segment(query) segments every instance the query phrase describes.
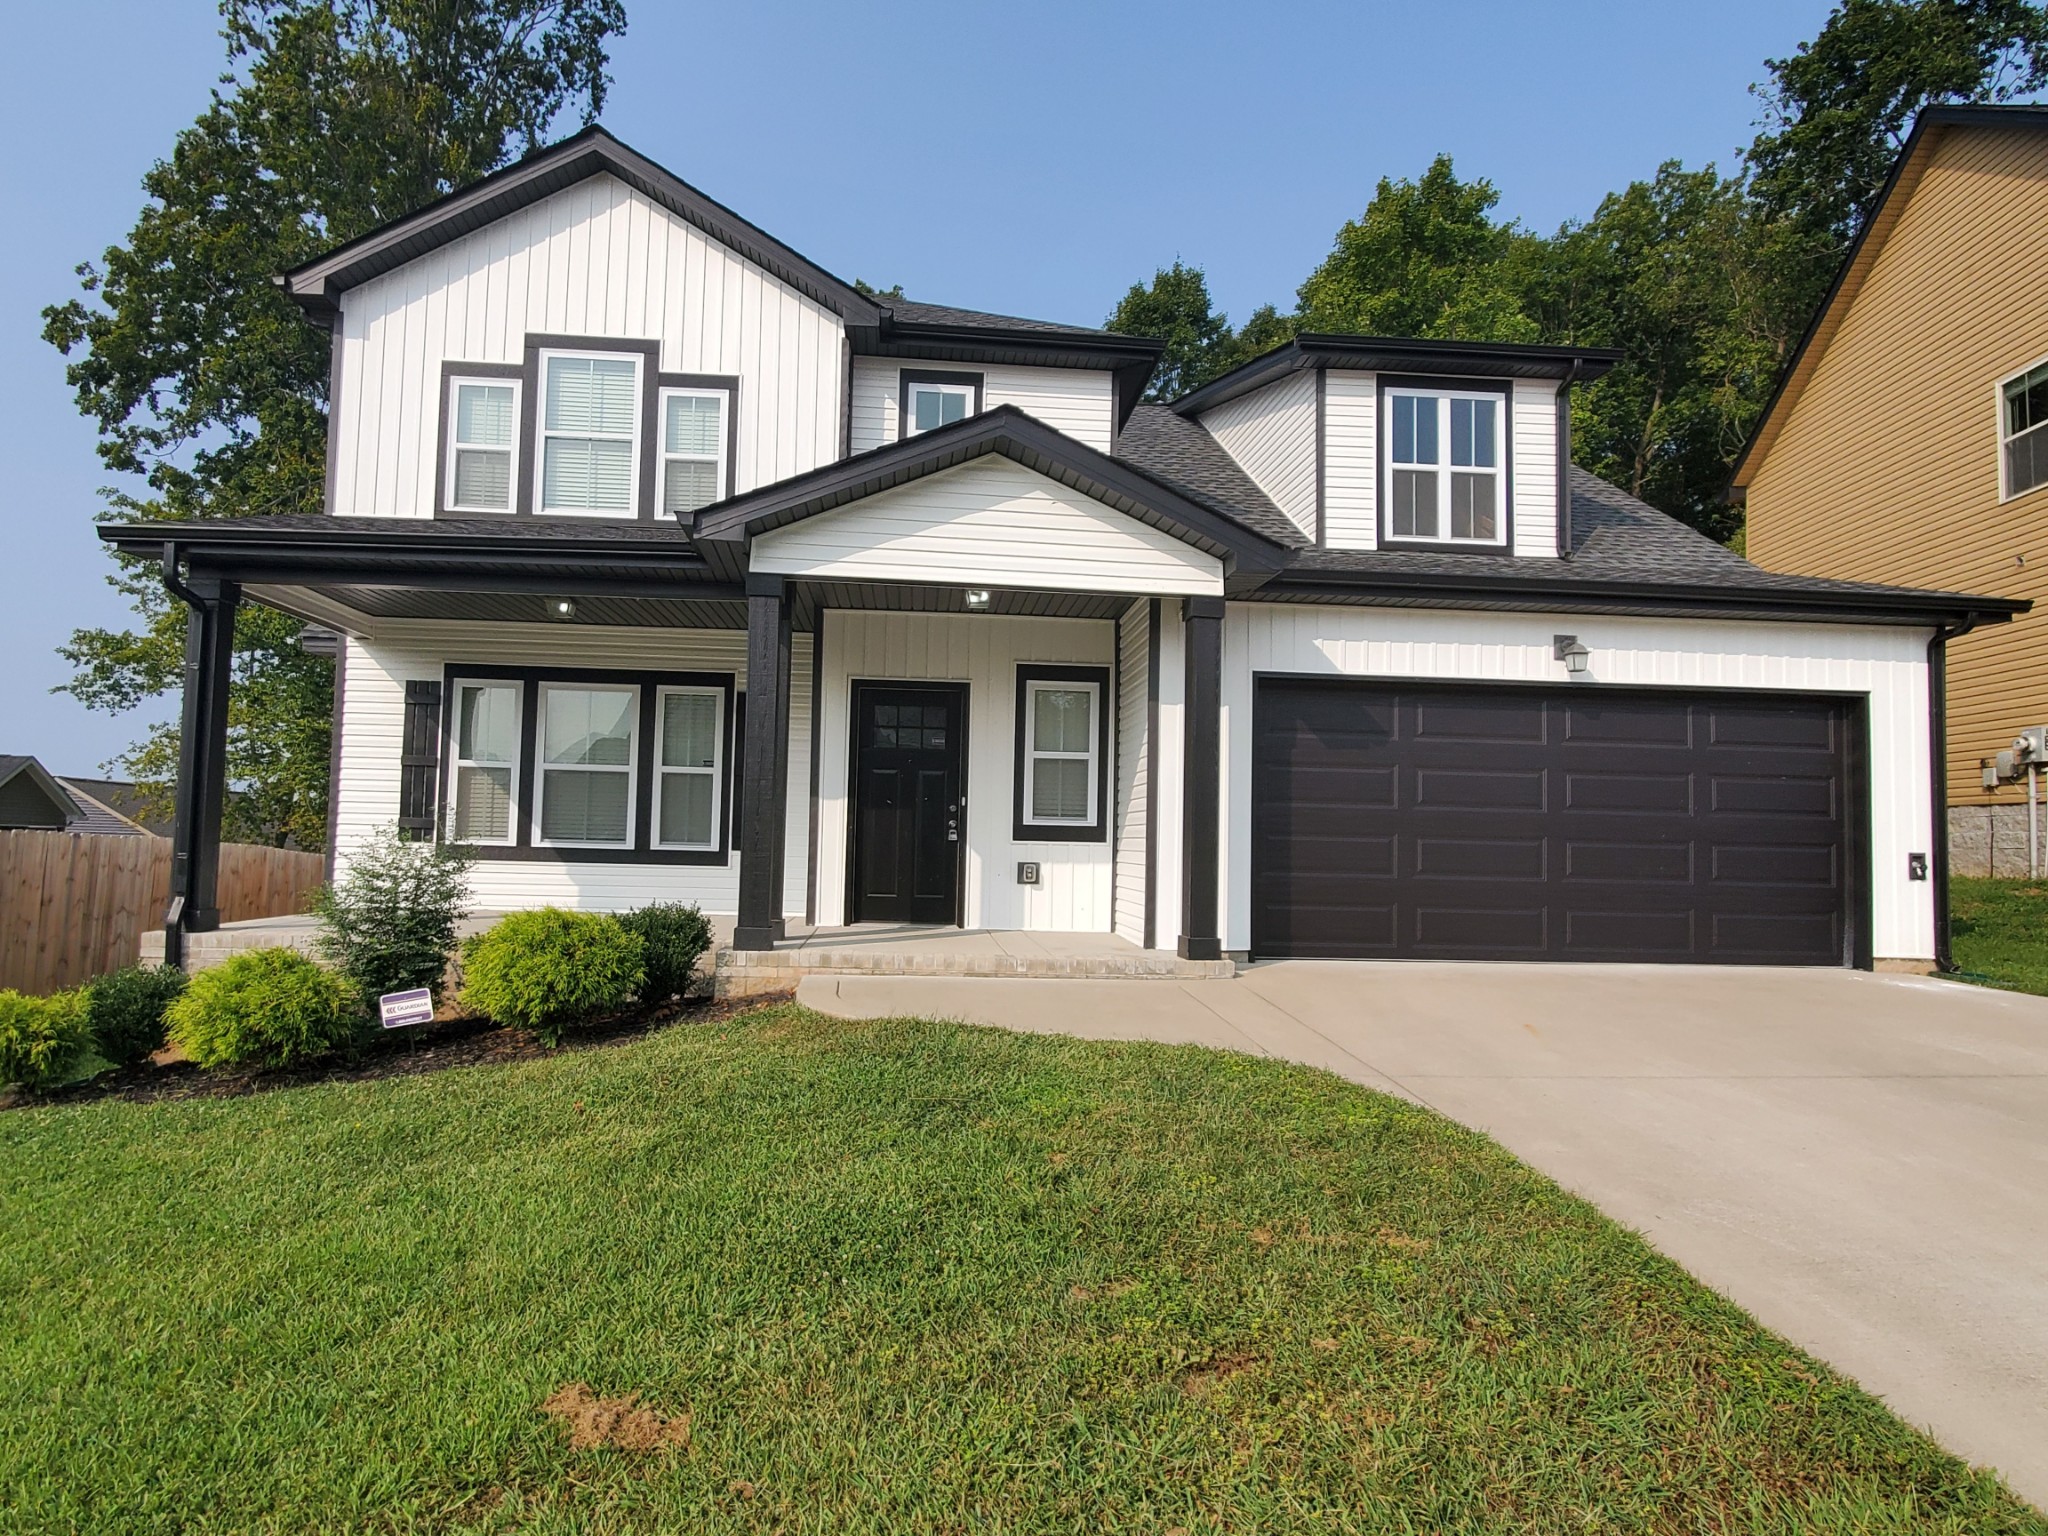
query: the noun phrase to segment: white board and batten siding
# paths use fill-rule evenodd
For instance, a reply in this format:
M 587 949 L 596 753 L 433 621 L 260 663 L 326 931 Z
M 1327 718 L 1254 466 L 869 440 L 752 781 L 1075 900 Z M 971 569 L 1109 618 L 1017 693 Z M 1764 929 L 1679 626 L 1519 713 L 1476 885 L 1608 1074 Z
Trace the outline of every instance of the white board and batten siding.
M 1222 569 L 1219 559 L 1000 455 L 992 454 L 865 498 L 857 503 L 757 535 L 751 548 L 752 571 L 820 579 L 905 581 L 1032 590 L 1194 595 L 1221 593 Z
M 1114 931 L 1132 944 L 1145 944 L 1146 850 L 1150 799 L 1148 694 L 1152 599 L 1139 599 L 1118 620 L 1117 704 L 1116 708 Z
M 966 776 L 964 925 L 969 928 L 1107 933 L 1113 922 L 1113 845 L 1110 840 L 1035 842 L 1015 839 L 1016 671 L 1020 663 L 1115 666 L 1117 638 L 1115 621 L 826 610 L 824 621 L 820 727 L 818 923 L 827 927 L 845 922 L 849 844 L 849 735 L 854 681 L 947 681 L 967 684 L 969 699 Z M 1040 864 L 1040 884 L 1029 886 L 1017 882 L 1016 865 L 1026 860 Z
M 458 637 L 446 624 L 381 625 L 375 639 L 348 639 L 340 731 L 344 750 L 334 818 L 338 872 L 346 870 L 352 851 L 398 819 L 405 682 L 441 679 L 445 665 L 552 666 L 618 670 L 730 672 L 742 691 L 746 682 L 745 632 L 488 624 L 464 625 Z M 502 912 L 553 904 L 582 910 L 618 910 L 658 900 L 696 902 L 709 914 L 732 915 L 737 911 L 739 854 L 731 851 L 722 865 L 479 859 L 471 875 L 473 905 L 480 912 Z M 809 814 L 811 636 L 792 637 L 790 759 L 784 913 L 799 918 L 805 913 Z
M 1317 537 L 1317 373 L 1303 369 L 1203 413 L 1199 421 L 1285 514 L 1311 541 Z
M 1353 609 L 1253 603 L 1231 605 L 1224 628 L 1222 838 L 1223 944 L 1227 951 L 1249 948 L 1253 678 L 1259 673 L 1361 678 L 1567 683 L 1552 644 L 1556 633 L 1573 632 L 1591 649 L 1590 682 L 1572 685 L 1593 694 L 1602 685 L 1859 694 L 1869 700 L 1872 938 L 1876 958 L 1931 959 L 1934 943 L 1932 884 L 1908 879 L 1908 854 L 1931 849 L 1926 630 L 1889 627 L 1524 614 Z
M 741 380 L 735 481 L 742 492 L 838 459 L 842 416 L 843 328 L 837 316 L 610 176 L 599 174 L 346 292 L 341 305 L 337 451 L 331 511 L 339 515 L 430 517 L 436 504 L 443 361 L 518 364 L 530 333 L 659 341 L 662 371 L 735 376 Z
M 1064 434 L 1104 453 L 1111 451 L 1115 429 L 1112 373 L 1103 370 L 1007 365 L 966 365 L 862 356 L 853 359 L 850 425 L 851 452 L 858 453 L 898 441 L 900 429 L 902 371 L 977 372 L 983 379 L 983 409 L 1010 404 Z

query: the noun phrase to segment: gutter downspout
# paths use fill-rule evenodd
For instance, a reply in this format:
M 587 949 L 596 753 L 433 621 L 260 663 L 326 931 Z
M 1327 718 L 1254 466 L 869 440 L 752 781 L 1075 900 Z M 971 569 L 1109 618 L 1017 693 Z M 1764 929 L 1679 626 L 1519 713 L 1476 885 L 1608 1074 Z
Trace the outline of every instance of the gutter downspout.
M 1967 618 L 1958 623 L 1935 627 L 1927 645 L 1928 658 L 1932 829 L 1930 853 L 1935 925 L 1935 966 L 1937 974 L 1953 974 L 1957 971 L 1952 952 L 1948 810 L 1946 787 L 1946 643 L 1976 628 L 1976 618 Z
M 1569 481 L 1571 462 L 1571 392 L 1583 369 L 1582 360 L 1573 358 L 1556 392 L 1557 487 L 1557 553 L 1560 558 L 1569 558 L 1574 550 Z

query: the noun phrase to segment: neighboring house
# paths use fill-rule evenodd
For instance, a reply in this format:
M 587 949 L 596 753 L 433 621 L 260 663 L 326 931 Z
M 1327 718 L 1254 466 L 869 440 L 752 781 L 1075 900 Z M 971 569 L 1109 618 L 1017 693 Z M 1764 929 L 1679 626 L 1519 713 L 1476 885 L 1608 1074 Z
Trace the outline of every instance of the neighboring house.
M 148 806 L 142 791 L 131 781 L 66 777 L 59 781 L 87 814 L 87 823 L 73 830 L 131 834 L 170 835 L 171 824 Z
M 0 830 L 66 830 L 77 833 L 108 835 L 142 835 L 147 829 L 116 805 L 125 798 L 132 807 L 135 786 L 118 781 L 59 778 L 48 773 L 33 756 L 0 755 Z
M 389 823 L 476 848 L 475 897 L 484 909 L 687 900 L 735 918 L 736 948 L 769 947 L 790 921 L 1092 932 L 1206 961 L 1224 955 L 1928 964 L 1938 949 L 1938 787 L 1930 782 L 1930 649 L 1950 627 L 2008 616 L 2011 603 L 1767 573 L 1569 464 L 1569 390 L 1614 363 L 1602 350 L 1304 335 L 1169 407 L 1139 403 L 1161 344 L 1087 329 L 863 295 L 595 128 L 286 275 L 283 287 L 333 338 L 328 515 L 106 527 L 116 547 L 158 559 L 191 613 L 179 848 L 183 925 L 215 922 L 209 865 L 218 835 L 228 639 L 237 602 L 254 599 L 341 635 L 333 833 L 340 863 Z
M 1734 473 L 1731 494 L 1747 503 L 1747 554 L 1773 571 L 2040 598 L 2048 593 L 2048 107 L 1947 107 L 1921 114 L 1886 188 Z M 2028 857 L 2021 789 L 1984 790 L 1979 765 L 2026 728 L 2048 724 L 2048 626 L 2039 615 L 1956 639 L 1949 647 L 1946 759 L 1950 838 L 1959 870 L 2024 874 Z

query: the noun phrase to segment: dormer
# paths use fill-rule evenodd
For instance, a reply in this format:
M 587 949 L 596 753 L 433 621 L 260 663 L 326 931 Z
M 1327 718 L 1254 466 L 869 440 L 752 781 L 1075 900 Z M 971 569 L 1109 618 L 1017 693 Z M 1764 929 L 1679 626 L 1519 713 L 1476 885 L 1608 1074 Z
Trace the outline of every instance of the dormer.
M 1444 552 L 1555 559 L 1570 541 L 1559 514 L 1570 455 L 1570 389 L 1609 370 L 1620 358 L 1610 350 L 1311 334 L 1302 336 L 1187 395 L 1173 409 L 1203 425 L 1313 544 L 1333 549 Z

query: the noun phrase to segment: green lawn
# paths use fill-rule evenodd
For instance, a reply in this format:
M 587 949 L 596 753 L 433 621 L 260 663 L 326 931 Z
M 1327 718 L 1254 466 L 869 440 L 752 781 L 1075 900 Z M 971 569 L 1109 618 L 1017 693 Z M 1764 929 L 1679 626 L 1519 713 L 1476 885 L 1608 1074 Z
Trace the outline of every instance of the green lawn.
M 2044 1520 L 1483 1138 L 1428 1113 L 1306 1069 L 1187 1048 L 1102 1045 L 915 1022 L 849 1025 L 787 1007 L 539 1061 L 213 1100 L 44 1106 L 0 1118 L 0 1530 L 26 1531 L 1017 1532 L 2048 1532 Z M 576 1451 L 538 1405 L 574 1382 L 691 1419 L 688 1446 Z
M 1951 883 L 1952 943 L 1956 964 L 1968 979 L 2020 991 L 2048 995 L 2048 884 L 2019 880 L 1957 877 Z

